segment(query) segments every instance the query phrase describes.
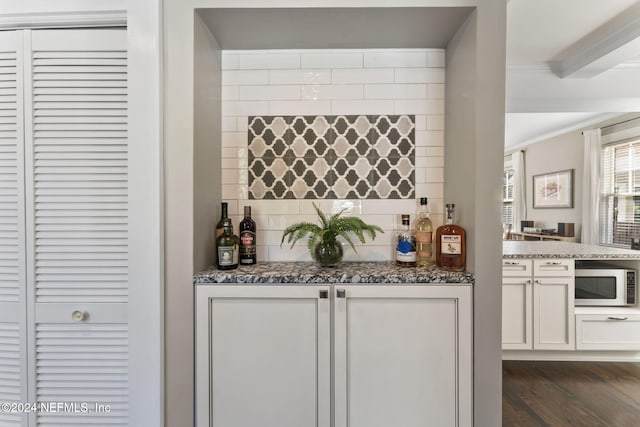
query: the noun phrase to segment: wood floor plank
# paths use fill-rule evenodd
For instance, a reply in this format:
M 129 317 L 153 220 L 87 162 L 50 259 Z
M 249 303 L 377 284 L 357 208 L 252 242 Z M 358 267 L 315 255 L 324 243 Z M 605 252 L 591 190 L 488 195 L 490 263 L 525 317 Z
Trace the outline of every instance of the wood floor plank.
M 548 426 L 553 427 L 640 427 L 640 363 L 504 361 L 503 366 L 503 426 L 510 427 Z

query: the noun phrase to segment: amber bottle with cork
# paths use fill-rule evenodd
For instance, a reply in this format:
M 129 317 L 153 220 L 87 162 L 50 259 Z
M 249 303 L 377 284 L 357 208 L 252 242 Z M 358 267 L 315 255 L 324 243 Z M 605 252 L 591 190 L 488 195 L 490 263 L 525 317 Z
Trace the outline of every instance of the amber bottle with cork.
M 454 223 L 454 218 L 455 204 L 446 204 L 446 224 L 437 228 L 436 235 L 436 262 L 437 266 L 444 270 L 451 271 L 464 271 L 466 266 L 466 232 L 462 227 Z

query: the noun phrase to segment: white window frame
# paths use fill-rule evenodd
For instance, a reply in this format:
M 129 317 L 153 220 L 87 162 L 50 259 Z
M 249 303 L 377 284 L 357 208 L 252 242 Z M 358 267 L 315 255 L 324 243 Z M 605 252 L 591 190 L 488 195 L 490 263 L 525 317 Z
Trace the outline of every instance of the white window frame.
M 602 190 L 600 198 L 600 219 L 599 242 L 602 245 L 629 248 L 631 242 L 623 238 L 616 239 L 616 226 L 618 215 L 618 208 L 621 201 L 632 202 L 634 210 L 632 224 L 638 224 L 639 233 L 637 237 L 640 237 L 640 215 L 635 214 L 636 207 L 640 207 L 640 187 L 635 191 L 620 194 L 617 187 L 614 186 L 616 179 L 616 174 L 623 173 L 627 174 L 628 188 L 632 188 L 633 171 L 637 170 L 640 175 L 640 163 L 636 165 L 632 165 L 625 171 L 616 172 L 615 165 L 615 157 L 613 160 L 613 177 L 608 178 L 604 167 L 608 150 L 626 146 L 630 147 L 630 158 L 634 157 L 634 151 L 640 151 L 640 139 L 633 139 L 609 144 L 603 147 L 602 166 Z M 615 155 L 615 150 L 611 155 Z M 637 222 L 635 217 L 639 217 Z

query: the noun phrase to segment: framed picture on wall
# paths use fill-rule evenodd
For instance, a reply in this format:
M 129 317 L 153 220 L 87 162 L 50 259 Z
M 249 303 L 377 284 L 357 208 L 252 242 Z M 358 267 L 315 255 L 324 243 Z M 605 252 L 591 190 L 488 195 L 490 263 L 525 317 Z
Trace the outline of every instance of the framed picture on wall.
M 573 189 L 574 169 L 567 170 L 537 175 L 533 176 L 533 208 L 573 208 Z

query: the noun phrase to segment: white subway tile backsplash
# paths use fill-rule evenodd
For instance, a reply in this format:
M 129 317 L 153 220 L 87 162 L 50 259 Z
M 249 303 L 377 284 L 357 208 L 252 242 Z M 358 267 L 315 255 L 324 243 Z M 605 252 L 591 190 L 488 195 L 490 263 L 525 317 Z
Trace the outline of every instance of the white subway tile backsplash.
M 336 115 L 345 114 L 351 115 L 360 114 L 394 114 L 395 110 L 394 101 L 388 100 L 338 100 L 334 101 L 331 101 L 332 107 L 331 113 Z
M 424 99 L 422 100 L 398 100 L 394 101 L 396 114 L 424 114 L 428 115 L 437 114 L 444 114 L 444 104 L 443 100 L 438 100 Z
M 229 159 L 229 158 L 233 159 L 237 159 L 237 148 L 235 147 L 223 147 L 221 150 L 221 157 L 224 159 Z
M 239 100 L 296 100 L 300 99 L 300 85 L 267 85 L 263 86 L 257 85 L 255 86 L 241 86 L 238 95 L 237 94 Z
M 444 157 L 444 147 L 428 147 L 426 148 L 427 152 L 427 156 L 436 157 Z
M 394 73 L 393 69 L 334 69 L 332 72 L 332 83 L 337 84 L 355 84 L 362 83 L 360 84 L 373 83 L 393 83 L 394 79 Z
M 309 101 L 306 100 L 302 101 L 269 101 L 269 115 L 326 115 L 331 114 L 331 101 Z
M 232 200 L 232 199 L 236 200 L 241 199 L 239 200 L 244 200 L 248 199 L 248 186 L 244 185 L 230 184 L 222 184 L 222 196 L 223 200 Z
M 424 163 L 425 167 L 444 167 L 444 158 L 442 157 L 429 157 L 425 158 Z
M 222 132 L 222 148 L 235 147 L 242 147 L 246 148 L 248 141 L 246 132 Z
M 427 85 L 423 84 L 376 84 L 374 85 L 365 85 L 364 90 L 364 95 L 365 99 L 422 99 L 427 98 Z
M 295 223 L 302 222 L 307 222 L 316 223 L 319 218 L 315 215 L 270 215 L 268 219 L 268 229 L 273 230 L 283 230 L 288 227 Z
M 227 54 L 223 52 L 221 56 L 221 69 L 224 70 L 230 70 L 237 69 L 238 67 L 238 56 L 236 55 L 231 54 Z
M 256 54 L 238 55 L 238 69 L 294 69 L 300 67 L 300 55 L 293 53 L 276 53 L 272 51 L 260 54 Z
M 295 70 L 272 70 L 268 71 L 269 76 L 268 79 L 269 84 L 283 85 L 294 84 L 329 84 L 331 81 L 331 70 L 327 69 L 299 69 Z
M 429 183 L 443 183 L 444 181 L 444 168 L 427 168 L 426 171 L 426 182 Z
M 269 101 L 230 101 L 222 103 L 222 116 L 238 116 L 261 115 L 265 115 L 269 114 Z
M 237 131 L 240 132 L 245 132 L 245 134 L 248 130 L 248 117 L 244 116 L 239 116 L 241 117 L 237 117 Z
M 442 199 L 444 191 L 443 190 L 443 185 L 440 183 L 426 183 L 424 189 L 424 194 L 426 194 L 428 198 L 429 197 L 435 198 L 438 199 Z
M 439 114 L 437 115 L 431 115 L 427 117 L 427 129 L 430 130 L 444 130 L 445 128 L 445 119 L 444 114 Z
M 286 214 L 295 215 L 299 215 L 299 201 L 290 199 L 284 200 L 251 200 L 250 202 L 252 206 L 252 213 L 255 209 L 256 214 L 267 215 L 282 215 Z
M 409 68 L 397 68 L 395 71 L 395 83 L 444 83 L 445 79 L 445 72 L 443 68 L 417 68 L 413 69 Z
M 222 73 L 222 86 L 231 85 L 243 85 L 264 84 L 268 84 L 269 80 L 269 71 L 265 70 L 224 70 Z
M 420 131 L 427 130 L 427 116 L 425 115 L 416 115 L 415 118 L 415 127 L 416 131 Z
M 425 168 L 427 167 L 426 162 L 427 157 L 421 156 L 416 156 L 415 159 L 415 168 Z M 416 190 L 416 195 L 417 193 L 417 188 Z
M 446 55 L 445 50 L 439 49 L 433 49 L 427 51 L 427 67 L 439 67 L 444 68 L 446 65 Z
M 303 85 L 301 91 L 301 98 L 307 100 L 324 100 L 347 99 L 358 100 L 363 98 L 363 85 L 353 84 L 348 85 Z
M 431 84 L 427 84 L 427 93 L 426 97 L 430 99 L 444 99 L 445 95 L 444 84 L 438 83 L 429 83 Z
M 390 68 L 405 67 L 409 68 L 420 67 L 427 67 L 427 53 L 423 49 L 418 51 L 385 52 L 372 52 L 364 54 L 364 67 L 369 68 Z
M 407 199 L 383 200 L 366 199 L 362 201 L 363 210 L 366 212 L 376 212 L 376 214 L 389 214 L 397 216 L 403 213 L 412 213 L 416 211 L 416 204 L 415 200 Z M 419 194 L 416 188 L 416 195 Z
M 312 261 L 310 254 L 305 241 L 300 241 L 292 248 L 286 244 L 281 247 L 278 245 L 269 245 L 268 250 L 269 261 L 276 262 L 282 261 L 305 262 Z
M 435 146 L 444 146 L 444 133 L 441 131 L 416 131 L 416 146 L 420 147 Z
M 369 245 L 361 246 L 357 247 L 357 253 L 350 249 L 350 246 L 348 250 L 345 249 L 344 261 L 350 262 L 367 261 L 388 261 L 393 259 L 393 251 L 392 242 L 388 242 L 390 244 L 381 246 Z
M 239 169 L 227 169 L 223 168 L 221 171 L 222 184 L 233 184 L 237 185 L 240 184 L 239 179 Z
M 316 211 L 312 204 L 315 204 L 323 212 L 326 214 L 334 214 L 344 210 L 344 215 L 360 215 L 363 213 L 362 208 L 363 200 L 343 199 L 328 199 L 324 200 L 300 200 L 300 214 L 316 215 Z
M 225 116 L 227 117 L 222 117 L 222 121 L 221 125 L 222 129 L 222 132 L 232 132 L 237 130 L 237 118 L 233 116 Z
M 225 101 L 229 101 L 238 100 L 239 98 L 239 94 L 240 86 L 222 86 L 222 88 L 221 95 L 223 103 Z
M 413 220 L 417 206 L 415 200 L 350 200 L 248 200 L 248 171 L 247 146 L 248 116 L 264 115 L 415 114 L 415 196 L 428 196 L 434 227 L 443 224 L 444 138 L 444 106 L 445 54 L 443 49 L 351 49 L 345 50 L 224 51 L 222 55 L 223 80 L 222 155 L 222 198 L 228 202 L 236 230 L 241 220 L 242 207 L 249 204 L 258 227 L 258 262 L 273 261 L 311 261 L 305 241 L 300 241 L 291 251 L 287 245 L 280 247 L 282 230 L 293 223 L 303 221 L 318 222 L 311 202 L 316 202 L 325 213 L 332 214 L 347 206 L 346 215 L 359 215 L 365 222 L 381 226 L 386 232 L 364 245 L 357 243 L 357 253 L 345 245 L 345 260 L 393 260 L 393 237 L 400 224 L 400 213 L 409 213 Z M 215 211 L 216 220 L 221 212 Z
M 361 68 L 363 64 L 363 53 L 340 53 L 336 51 L 328 53 L 310 53 L 301 55 L 301 68 Z

